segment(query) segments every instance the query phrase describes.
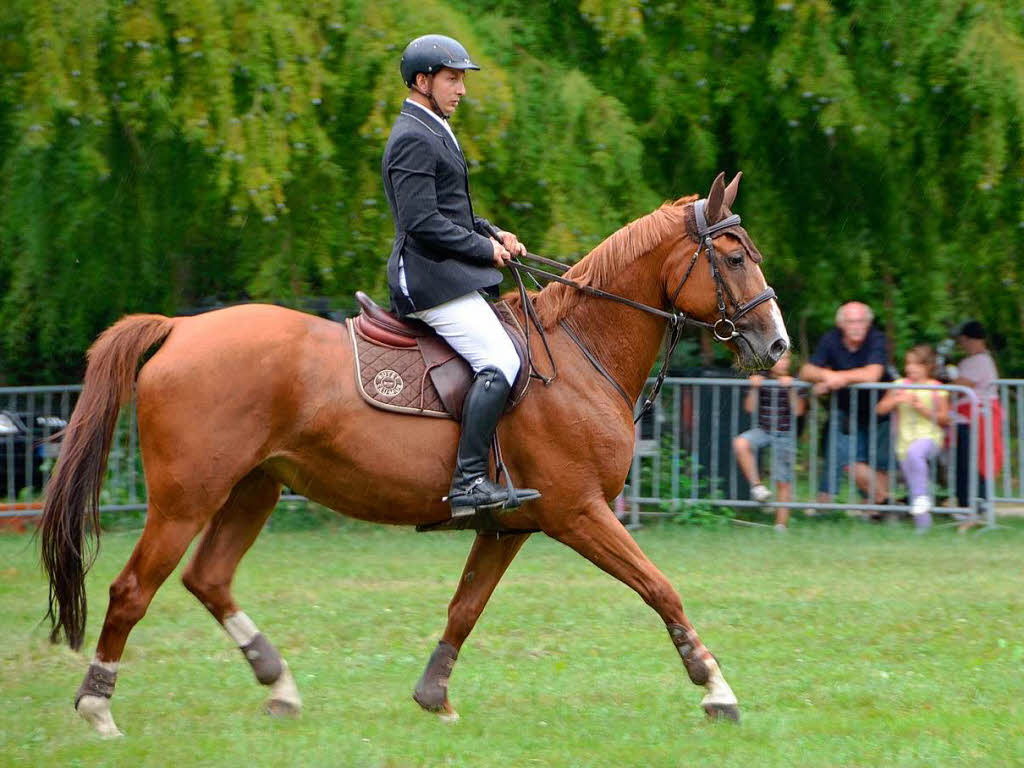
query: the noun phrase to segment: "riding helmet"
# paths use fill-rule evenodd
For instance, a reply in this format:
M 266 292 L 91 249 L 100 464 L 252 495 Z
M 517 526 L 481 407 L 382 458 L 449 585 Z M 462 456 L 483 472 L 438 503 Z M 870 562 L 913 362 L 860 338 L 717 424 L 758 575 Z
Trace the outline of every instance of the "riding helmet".
M 477 70 L 481 68 L 473 62 L 465 48 L 455 39 L 441 35 L 426 35 L 415 39 L 408 44 L 403 53 L 400 64 L 401 73 L 406 86 L 413 87 L 417 73 L 433 74 L 443 67 L 464 70 Z

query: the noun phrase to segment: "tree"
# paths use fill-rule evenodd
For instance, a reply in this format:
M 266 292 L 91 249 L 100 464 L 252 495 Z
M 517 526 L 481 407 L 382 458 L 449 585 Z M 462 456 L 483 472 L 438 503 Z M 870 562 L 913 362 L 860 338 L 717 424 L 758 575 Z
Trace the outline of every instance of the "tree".
M 746 172 L 737 209 L 766 256 L 765 268 L 804 347 L 829 325 L 837 302 L 858 297 L 874 304 L 895 341 L 894 354 L 921 340 L 937 340 L 953 321 L 972 314 L 1008 336 L 1003 370 L 1024 368 L 1024 151 L 1024 14 L 1008 0 L 973 6 L 951 1 L 729 2 L 469 0 L 300 0 L 282 5 L 260 0 L 91 0 L 49 3 L 9 0 L 10 12 L 0 17 L 0 363 L 9 382 L 69 381 L 80 377 L 85 347 L 100 330 L 126 311 L 176 312 L 192 306 L 251 299 L 301 305 L 317 294 L 344 306 L 358 287 L 383 300 L 392 226 L 378 173 L 383 145 L 404 93 L 396 65 L 403 45 L 415 35 L 440 30 L 462 40 L 484 68 L 469 75 L 469 95 L 453 121 L 470 164 L 475 202 L 481 213 L 518 232 L 535 252 L 575 260 L 621 225 L 668 199 L 704 190 L 718 170 Z

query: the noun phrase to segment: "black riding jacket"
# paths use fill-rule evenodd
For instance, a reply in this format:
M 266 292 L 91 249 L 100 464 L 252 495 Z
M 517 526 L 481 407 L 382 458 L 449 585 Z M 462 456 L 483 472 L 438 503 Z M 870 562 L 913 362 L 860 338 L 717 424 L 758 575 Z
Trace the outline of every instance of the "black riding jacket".
M 468 182 L 468 170 L 464 156 L 447 131 L 417 106 L 406 103 L 394 124 L 383 155 L 382 168 L 384 186 L 395 223 L 395 239 L 387 270 L 393 310 L 402 315 L 433 307 L 476 290 L 482 290 L 496 296 L 502 275 L 493 265 L 493 247 L 486 233 L 487 221 L 474 216 Z M 400 289 L 398 268 L 400 255 L 404 262 L 408 296 Z

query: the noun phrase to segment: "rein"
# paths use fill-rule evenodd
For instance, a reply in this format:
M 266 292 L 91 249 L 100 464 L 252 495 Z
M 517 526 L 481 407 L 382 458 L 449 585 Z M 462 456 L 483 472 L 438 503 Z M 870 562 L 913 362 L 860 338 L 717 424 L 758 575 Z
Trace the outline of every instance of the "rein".
M 525 314 L 530 321 L 524 324 L 528 351 L 531 322 L 537 329 L 543 342 L 551 367 L 551 376 L 539 373 L 529 353 L 530 375 L 549 384 L 557 378 L 557 368 L 546 337 L 546 333 L 535 308 L 529 298 L 520 272 L 538 276 L 548 281 L 561 283 L 587 295 L 610 300 L 665 319 L 669 325 L 661 367 L 651 390 L 633 423 L 638 422 L 653 406 L 666 378 L 671 357 L 681 337 L 683 326 L 689 325 L 710 330 L 718 341 L 724 342 L 744 336 L 737 326 L 738 321 L 756 307 L 776 297 L 775 291 L 769 286 L 748 302 L 739 304 L 725 283 L 718 268 L 713 240 L 715 236 L 739 228 L 741 217 L 735 213 L 712 225 L 708 225 L 705 213 L 707 201 L 703 198 L 693 203 L 694 218 L 699 242 L 687 268 L 670 300 L 670 312 L 583 284 L 514 259 L 507 262 L 516 280 Z M 692 273 L 702 251 L 706 253 L 716 291 L 719 319 L 712 323 L 701 321 L 678 310 L 675 305 L 676 299 Z M 610 382 L 633 409 L 634 404 L 622 388 L 575 333 L 563 322 L 561 326 L 599 373 Z M 525 258 L 565 272 L 570 266 L 527 252 Z M 726 295 L 735 308 L 731 316 L 727 312 Z M 490 232 L 501 243 L 498 231 L 491 225 Z

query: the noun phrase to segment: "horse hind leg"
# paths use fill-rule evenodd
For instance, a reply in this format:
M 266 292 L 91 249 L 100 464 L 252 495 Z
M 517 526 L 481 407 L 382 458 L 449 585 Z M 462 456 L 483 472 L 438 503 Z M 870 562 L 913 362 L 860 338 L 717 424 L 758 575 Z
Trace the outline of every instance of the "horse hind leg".
M 453 722 L 459 719 L 448 698 L 449 679 L 460 648 L 470 633 L 499 581 L 530 534 L 520 534 L 501 536 L 480 533 L 476 537 L 457 589 L 449 605 L 447 625 L 441 641 L 433 652 L 413 694 L 413 698 L 421 707 L 437 714 L 443 721 Z
M 545 532 L 572 548 L 602 569 L 636 591 L 662 618 L 692 682 L 705 688 L 706 693 L 700 704 L 709 718 L 739 721 L 739 709 L 737 699 L 724 677 L 715 657 L 704 645 L 686 616 L 679 596 L 663 574 L 650 562 L 604 501 L 587 507 L 584 513 L 570 519 L 568 526 Z
M 170 519 L 150 504 L 145 528 L 126 566 L 110 586 L 108 608 L 98 642 L 95 656 L 75 697 L 75 709 L 105 738 L 122 736 L 111 715 L 111 703 L 120 661 L 129 633 L 145 614 L 154 594 L 178 563 L 202 524 L 202 520 L 194 517 L 185 517 Z
M 239 562 L 254 542 L 277 502 L 280 491 L 279 483 L 257 468 L 251 472 L 236 485 L 224 506 L 215 514 L 182 576 L 185 587 L 199 599 L 239 647 L 252 669 L 258 682 L 270 688 L 266 710 L 272 715 L 295 715 L 301 710 L 301 700 L 292 673 L 278 651 L 234 601 L 230 587 Z

